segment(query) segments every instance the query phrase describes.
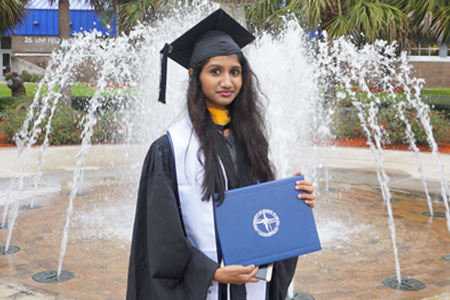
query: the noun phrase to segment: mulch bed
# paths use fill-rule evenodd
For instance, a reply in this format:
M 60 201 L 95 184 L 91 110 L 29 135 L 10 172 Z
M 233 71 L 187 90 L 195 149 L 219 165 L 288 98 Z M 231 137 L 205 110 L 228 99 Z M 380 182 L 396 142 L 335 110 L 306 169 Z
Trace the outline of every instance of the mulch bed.
M 331 144 L 338 146 L 347 147 L 359 147 L 370 148 L 366 143 L 366 139 L 360 138 L 354 138 L 352 139 L 340 139 L 332 141 Z M 385 145 L 384 149 L 395 150 L 409 150 L 408 145 L 396 144 L 392 145 Z M 443 153 L 450 154 L 450 143 L 448 144 L 438 144 L 438 152 Z M 15 144 L 5 143 L 5 135 L 0 132 L 0 148 L 5 147 L 15 147 Z M 418 145 L 419 151 L 428 152 L 432 151 L 430 147 Z
M 0 134 L 0 148 L 3 147 L 15 147 L 15 144 L 9 144 L 5 143 L 6 136 L 1 131 Z
M 369 148 L 369 145 L 366 144 L 367 139 L 361 138 L 354 138 L 352 139 L 340 139 L 332 141 L 332 145 L 333 144 L 337 146 L 348 147 L 360 147 Z M 398 144 L 393 144 L 391 145 L 386 145 L 385 144 L 384 149 L 393 150 L 405 150 L 405 151 L 409 150 L 409 146 L 408 145 Z M 450 143 L 448 144 L 438 144 L 438 150 L 441 154 L 442 153 L 450 154 Z M 431 152 L 431 148 L 427 146 L 417 145 L 418 148 L 423 152 Z

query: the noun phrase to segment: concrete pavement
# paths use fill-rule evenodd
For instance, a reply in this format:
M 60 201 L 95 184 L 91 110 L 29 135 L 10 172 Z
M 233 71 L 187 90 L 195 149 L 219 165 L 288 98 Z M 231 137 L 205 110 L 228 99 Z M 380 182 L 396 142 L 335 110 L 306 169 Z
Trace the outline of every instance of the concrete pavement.
M 117 177 L 123 176 L 130 180 L 139 175 L 143 160 L 149 145 L 136 145 L 132 146 L 116 145 L 93 145 L 89 150 L 85 158 L 84 186 L 94 186 L 113 175 Z M 337 147 L 333 150 L 325 149 L 318 149 L 325 154 L 325 162 L 329 169 L 331 176 L 331 184 L 353 184 L 375 186 L 380 186 L 376 174 L 376 167 L 373 154 L 368 148 Z M 81 146 L 57 146 L 49 147 L 41 170 L 43 174 L 38 186 L 37 195 L 43 196 L 64 190 L 70 191 L 70 185 L 76 165 L 76 156 L 81 152 Z M 20 160 L 17 159 L 18 152 L 16 148 L 0 148 L 0 205 L 4 204 L 11 178 L 16 178 L 24 170 L 24 187 L 20 195 L 21 199 L 30 198 L 34 192 L 33 179 L 40 156 L 40 147 L 34 147 L 30 149 L 29 162 L 25 162 L 27 155 L 23 154 Z M 414 153 L 409 151 L 383 150 L 383 157 L 385 170 L 390 179 L 389 188 L 419 192 L 425 191 L 423 185 Z M 450 177 L 450 154 L 440 154 L 436 156 L 429 152 L 422 152 L 418 155 L 429 193 L 439 195 L 441 192 L 441 172 L 448 181 Z M 437 160 L 440 160 L 442 167 L 438 167 Z M 29 164 L 28 168 L 23 169 L 25 164 Z
M 128 166 L 131 164 L 141 164 L 148 146 L 99 145 L 98 145 L 93 145 L 86 156 L 86 169 L 96 170 L 113 166 Z M 344 147 L 338 147 L 329 152 L 328 158 L 326 160 L 328 165 L 331 169 L 352 171 L 359 172 L 376 172 L 374 160 L 373 156 L 369 149 L 364 148 Z M 396 176 L 404 176 L 414 180 L 421 180 L 417 168 L 417 164 L 413 152 L 408 151 L 390 150 L 383 150 L 385 167 L 388 174 Z M 72 171 L 75 167 L 75 157 L 82 147 L 78 146 L 57 146 L 55 147 L 49 147 L 46 156 L 46 161 L 42 169 L 43 173 L 50 173 L 64 171 Z M 0 148 L 0 179 L 8 178 L 12 175 L 16 159 L 17 153 L 16 148 Z M 420 152 L 419 157 L 423 167 L 425 178 L 431 181 L 439 181 L 440 175 L 439 168 L 437 167 L 435 157 L 429 152 Z M 31 164 L 26 174 L 32 174 L 36 167 L 39 155 L 39 147 L 33 147 L 30 151 Z M 447 178 L 450 177 L 450 155 L 440 153 L 439 156 L 445 171 Z M 129 153 L 125 157 L 124 153 Z
M 57 298 L 36 293 L 37 292 L 32 292 L 22 287 L 0 281 L 0 299 L 5 300 L 15 299 L 26 300 L 57 300 Z
M 334 151 L 330 151 L 326 161 L 333 177 L 333 182 L 340 183 L 378 185 L 374 160 L 370 150 L 363 148 L 337 147 Z M 118 145 L 97 145 L 92 147 L 86 157 L 86 170 L 97 176 L 108 176 L 114 166 L 115 171 L 132 166 L 139 169 L 148 146 L 140 146 L 129 147 Z M 49 147 L 45 163 L 42 168 L 44 183 L 39 189 L 41 195 L 50 194 L 61 188 L 70 181 L 76 164 L 75 157 L 82 147 L 78 146 L 63 146 L 59 147 Z M 390 187 L 395 188 L 422 191 L 423 189 L 413 152 L 391 150 L 384 152 L 385 169 L 390 178 Z M 14 173 L 14 167 L 19 170 L 23 165 L 23 161 L 16 163 L 17 152 L 16 148 L 0 148 L 0 196 L 4 195 L 11 177 Z M 0 299 L 45 300 L 55 299 L 57 298 L 36 293 L 10 283 L 0 281 Z M 420 159 L 430 192 L 435 193 L 440 193 L 440 169 L 436 164 L 436 158 L 430 153 L 420 153 Z M 39 148 L 32 148 L 30 154 L 31 161 L 30 168 L 25 172 L 26 176 L 32 175 L 36 168 L 39 155 Z M 450 179 L 450 154 L 439 154 L 443 166 L 442 170 L 446 177 Z M 440 300 L 450 299 L 450 294 L 446 293 L 427 299 Z M 30 191 L 23 191 L 23 197 L 29 197 Z
M 347 183 L 374 185 L 375 186 L 379 185 L 376 175 L 376 166 L 373 154 L 368 148 L 337 147 L 334 151 L 330 151 L 326 161 L 333 175 L 333 181 Z M 390 179 L 389 186 L 398 189 L 403 189 L 421 192 L 423 188 L 416 158 L 414 152 L 409 151 L 389 150 L 383 150 L 383 157 L 385 170 Z M 429 152 L 421 152 L 419 155 L 419 161 L 422 166 L 423 174 L 426 180 L 428 188 L 431 193 L 440 193 L 441 170 L 447 180 L 450 178 L 450 154 L 444 154 L 440 153 L 436 156 Z M 437 164 L 437 160 L 440 160 L 442 167 Z

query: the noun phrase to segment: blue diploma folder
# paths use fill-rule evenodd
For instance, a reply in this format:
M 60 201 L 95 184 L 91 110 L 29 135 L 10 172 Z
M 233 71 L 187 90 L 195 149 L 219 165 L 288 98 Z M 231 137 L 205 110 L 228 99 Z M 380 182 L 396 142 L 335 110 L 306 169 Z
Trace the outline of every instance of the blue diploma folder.
M 295 190 L 295 182 L 303 179 L 303 175 L 230 190 L 225 193 L 225 198 L 222 204 L 215 207 L 216 227 L 225 266 L 234 264 L 247 265 L 251 264 L 258 265 L 270 263 L 307 253 L 321 250 L 321 247 L 311 207 L 298 198 L 299 191 Z

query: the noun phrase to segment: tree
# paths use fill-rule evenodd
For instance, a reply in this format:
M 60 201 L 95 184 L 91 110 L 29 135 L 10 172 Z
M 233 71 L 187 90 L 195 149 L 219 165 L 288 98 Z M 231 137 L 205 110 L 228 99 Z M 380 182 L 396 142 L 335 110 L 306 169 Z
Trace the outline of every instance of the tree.
M 397 0 L 395 2 L 398 7 L 404 11 L 407 19 L 409 33 L 408 38 L 412 40 L 419 38 L 426 38 L 434 40 L 435 38 L 439 43 L 444 43 L 450 40 L 450 1 L 446 0 Z
M 22 19 L 26 16 L 27 12 L 26 5 L 29 0 L 0 0 L 0 34 L 12 29 L 19 23 L 22 23 Z
M 54 5 L 55 2 L 58 1 L 58 21 L 59 35 L 61 42 L 65 39 L 70 38 L 70 5 L 69 0 L 49 0 L 50 5 Z M 62 96 L 62 100 L 70 109 L 72 100 L 71 97 L 72 91 L 71 84 L 67 83 L 63 85 L 62 84 L 60 92 Z
M 326 30 L 328 34 L 332 39 L 340 36 L 352 36 L 358 43 L 371 42 L 378 38 L 380 38 L 390 41 L 398 39 L 404 34 L 404 28 L 406 21 L 404 13 L 390 1 L 368 0 L 290 0 L 286 1 L 274 0 L 269 0 L 271 5 L 265 2 L 249 7 L 247 12 L 252 24 L 259 28 L 263 24 L 270 24 L 264 20 L 268 20 L 276 26 L 282 23 L 272 21 L 288 14 L 293 14 L 299 19 L 303 26 L 312 30 Z
M 121 29 L 125 31 L 129 31 L 139 22 L 151 22 L 157 19 L 157 17 L 162 16 L 173 8 L 179 7 L 182 5 L 182 1 L 170 0 L 133 0 L 122 3 L 120 6 L 119 16 Z
M 448 6 L 443 6 L 438 9 L 436 13 L 436 18 L 434 23 L 431 28 L 431 32 L 435 35 L 440 43 L 450 42 L 450 5 L 446 5 Z
M 266 0 L 264 2 L 246 7 L 246 15 L 247 21 L 250 27 L 254 30 L 265 30 L 277 33 L 281 28 L 282 30 L 283 21 L 282 17 L 289 15 L 290 11 L 289 10 L 292 0 L 286 0 L 288 1 L 280 0 Z

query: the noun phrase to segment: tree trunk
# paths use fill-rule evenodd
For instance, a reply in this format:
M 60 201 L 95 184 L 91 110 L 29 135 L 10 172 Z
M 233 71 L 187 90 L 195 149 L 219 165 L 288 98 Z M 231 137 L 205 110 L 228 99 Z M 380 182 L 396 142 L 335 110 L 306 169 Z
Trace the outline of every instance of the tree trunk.
M 58 11 L 59 36 L 62 42 L 65 38 L 66 39 L 70 38 L 70 11 L 69 0 L 58 0 L 59 7 Z M 71 97 L 72 91 L 71 86 L 68 81 L 64 86 L 61 86 L 62 101 L 64 101 L 68 107 L 71 107 Z

